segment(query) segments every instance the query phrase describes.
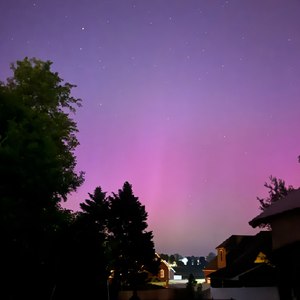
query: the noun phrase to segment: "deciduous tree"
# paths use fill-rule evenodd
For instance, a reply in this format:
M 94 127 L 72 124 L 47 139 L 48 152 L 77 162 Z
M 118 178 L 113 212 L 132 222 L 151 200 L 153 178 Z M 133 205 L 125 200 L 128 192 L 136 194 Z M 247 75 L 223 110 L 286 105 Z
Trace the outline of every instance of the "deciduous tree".
M 216 257 L 216 256 L 217 255 L 212 252 L 211 251 L 208 255 L 207 257 L 206 255 L 206 261 L 209 262 Z
M 172 265 L 175 261 L 175 256 L 174 255 L 170 255 L 169 260 L 169 261 Z
M 59 204 L 62 200 L 66 200 L 69 193 L 75 191 L 83 182 L 83 173 L 75 173 L 76 158 L 73 152 L 79 143 L 75 135 L 78 130 L 76 124 L 69 116 L 67 110 L 75 113 L 75 106 L 80 106 L 80 99 L 75 99 L 70 96 L 71 90 L 75 86 L 68 83 L 62 84 L 62 79 L 50 70 L 52 62 L 26 58 L 12 64 L 13 77 L 7 79 L 6 83 L 0 82 L 0 222 L 2 246 L 2 257 L 6 257 L 2 270 L 7 275 L 2 292 L 8 291 L 7 297 L 18 297 L 15 291 L 19 290 L 25 299 L 26 291 L 30 291 L 30 298 L 34 299 L 33 285 L 37 286 L 43 269 L 45 269 L 45 262 L 50 254 L 48 249 L 60 228 L 63 214 Z M 34 274 L 34 279 L 28 274 Z
M 166 261 L 167 263 L 169 260 L 169 255 L 167 254 L 162 254 L 164 253 L 160 254 L 159 253 L 160 258 Z
M 286 188 L 285 181 L 281 179 L 277 179 L 276 177 L 270 176 L 270 180 L 271 182 L 269 184 L 265 182 L 264 187 L 268 188 L 268 192 L 269 196 L 265 198 L 261 198 L 257 197 L 258 202 L 259 201 L 260 205 L 259 210 L 263 211 L 267 208 L 273 203 L 283 198 L 289 194 L 291 192 L 295 190 L 291 185 L 287 187 Z M 265 228 L 265 227 L 271 230 L 270 224 L 261 224 L 260 226 L 261 228 Z

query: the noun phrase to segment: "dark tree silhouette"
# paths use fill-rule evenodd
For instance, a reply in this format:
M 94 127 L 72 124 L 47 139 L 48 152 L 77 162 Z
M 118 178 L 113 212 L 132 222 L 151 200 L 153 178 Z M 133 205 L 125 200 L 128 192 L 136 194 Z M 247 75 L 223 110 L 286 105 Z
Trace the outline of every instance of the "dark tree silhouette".
M 90 221 L 95 223 L 99 227 L 99 231 L 104 231 L 107 226 L 109 205 L 108 201 L 106 198 L 106 192 L 102 192 L 102 191 L 101 187 L 97 187 L 94 192 L 94 194 L 89 193 L 89 195 L 90 199 L 86 199 L 84 203 L 80 203 L 80 206 L 83 212 L 82 216 L 86 219 L 90 219 Z
M 171 264 L 175 262 L 175 256 L 174 255 L 170 255 L 169 260 L 169 261 Z
M 97 187 L 93 194 L 89 193 L 90 199 L 86 199 L 84 203 L 80 203 L 83 212 L 77 214 L 76 220 L 67 230 L 62 244 L 64 251 L 63 259 L 61 261 L 59 274 L 63 274 L 57 281 L 53 300 L 69 298 L 72 299 L 97 299 L 107 297 L 107 293 L 106 286 L 109 274 L 109 265 L 110 259 L 107 247 L 107 225 L 108 203 L 106 197 L 106 193 L 102 192 L 101 188 Z M 94 274 L 89 277 L 88 274 Z M 67 270 L 67 277 L 65 275 Z
M 113 281 L 115 286 L 126 285 L 136 288 L 139 283 L 143 283 L 148 276 L 148 272 L 154 274 L 158 273 L 159 262 L 155 260 L 156 259 L 153 240 L 153 235 L 151 231 L 146 231 L 147 226 L 147 213 L 144 207 L 133 194 L 132 187 L 128 182 L 125 182 L 123 189 L 119 189 L 118 194 L 113 194 L 113 197 L 109 197 L 110 205 L 110 215 L 108 225 L 108 229 L 110 236 L 110 242 L 112 253 L 114 268 L 114 277 Z
M 200 255 L 199 262 L 200 260 L 200 264 L 202 264 L 206 262 L 206 261 L 205 257 L 201 256 Z
M 77 214 L 75 221 L 69 227 L 64 236 L 61 246 L 63 253 L 58 273 L 66 275 L 62 271 L 67 270 L 67 279 L 61 275 L 57 281 L 53 300 L 68 298 L 77 299 L 97 299 L 107 297 L 106 285 L 109 275 L 113 275 L 113 292 L 110 297 L 114 299 L 117 295 L 118 287 L 122 284 L 124 288 L 129 287 L 134 289 L 145 283 L 148 273 L 158 274 L 159 261 L 155 260 L 155 256 L 152 232 L 147 232 L 147 214 L 144 207 L 132 193 L 131 185 L 126 182 L 122 190 L 110 197 L 106 198 L 106 193 L 102 192 L 101 188 L 97 187 L 93 194 L 89 194 L 89 198 L 79 205 L 83 211 Z M 95 274 L 88 277 L 87 274 Z
M 167 263 L 169 260 L 169 255 L 167 254 L 162 254 L 164 253 L 160 254 L 159 255 L 161 259 L 166 261 Z
M 75 112 L 73 105 L 80 106 L 80 99 L 75 99 L 70 96 L 71 90 L 75 86 L 68 83 L 61 85 L 62 80 L 57 73 L 50 72 L 51 62 L 26 58 L 11 65 L 14 74 L 12 78 L 7 79 L 7 83 L 0 82 L 0 221 L 3 262 L 0 269 L 5 276 L 1 291 L 1 299 L 36 298 L 42 299 L 43 295 L 39 289 L 52 280 L 47 279 L 52 275 L 47 264 L 51 260 L 53 244 L 64 222 L 68 222 L 68 213 L 61 209 L 59 204 L 62 200 L 66 200 L 69 193 L 75 191 L 83 182 L 83 173 L 75 174 L 76 158 L 73 152 L 78 144 L 75 134 L 78 130 L 76 124 L 69 116 L 67 110 Z
M 259 201 L 260 205 L 259 210 L 263 211 L 267 208 L 273 203 L 285 197 L 291 192 L 295 190 L 290 184 L 287 188 L 285 182 L 285 181 L 281 179 L 277 179 L 276 177 L 270 176 L 270 180 L 271 182 L 269 184 L 265 182 L 264 186 L 270 190 L 268 192 L 269 196 L 265 198 L 261 198 L 257 197 L 258 202 Z M 262 228 L 266 228 L 269 230 L 271 230 L 270 224 L 261 224 L 260 227 Z
M 216 256 L 217 255 L 212 252 L 210 252 L 206 258 L 206 261 L 209 262 L 216 257 Z
M 186 299 L 190 300 L 195 299 L 195 289 L 197 282 L 195 279 L 193 274 L 190 274 L 188 278 L 188 282 L 186 288 Z

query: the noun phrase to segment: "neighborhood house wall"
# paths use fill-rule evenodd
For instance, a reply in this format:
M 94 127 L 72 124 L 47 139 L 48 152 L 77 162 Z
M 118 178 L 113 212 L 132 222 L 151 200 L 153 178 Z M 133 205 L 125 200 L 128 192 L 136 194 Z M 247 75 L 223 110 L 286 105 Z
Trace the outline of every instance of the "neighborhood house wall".
M 160 280 L 165 281 L 169 279 L 169 271 L 168 267 L 165 263 L 161 263 L 159 267 L 160 268 L 158 276 Z
M 219 248 L 218 251 L 218 268 L 222 268 L 226 267 L 226 249 L 224 248 Z
M 215 299 L 232 299 L 230 298 L 237 300 L 266 300 L 270 299 L 275 300 L 280 300 L 277 288 L 275 287 L 255 287 L 247 288 L 241 287 L 243 288 L 211 288 L 211 297 Z
M 295 228 L 300 228 L 300 225 L 299 210 L 295 211 L 291 211 L 281 215 L 276 216 L 272 222 L 271 223 L 272 227 L 273 243 L 273 250 L 275 250 L 279 248 L 297 241 L 300 241 L 300 232 L 299 230 L 295 230 Z

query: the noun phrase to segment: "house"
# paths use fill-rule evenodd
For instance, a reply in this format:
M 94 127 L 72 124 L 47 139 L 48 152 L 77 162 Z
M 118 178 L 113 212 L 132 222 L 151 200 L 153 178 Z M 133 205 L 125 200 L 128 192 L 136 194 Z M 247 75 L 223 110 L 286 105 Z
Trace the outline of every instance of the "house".
M 159 271 L 156 277 L 161 281 L 163 281 L 166 283 L 166 287 L 168 287 L 169 280 L 170 280 L 174 279 L 174 275 L 176 271 L 164 260 L 163 261 L 157 253 L 156 252 L 156 257 L 161 260 L 161 263 L 159 267 Z
M 179 259 L 179 261 L 184 262 L 182 263 L 186 266 L 188 262 L 188 258 L 186 257 Z
M 262 231 L 254 236 L 249 236 L 233 235 L 226 240 L 217 247 L 218 253 L 217 257 L 208 264 L 204 270 L 206 273 L 206 282 L 210 282 L 210 286 L 211 297 L 218 299 L 279 299 L 279 295 L 276 286 L 276 270 L 269 260 L 272 253 L 272 240 L 271 233 L 267 231 Z
M 162 281 L 164 281 L 168 282 L 170 280 L 174 279 L 175 270 L 164 260 L 163 259 L 159 267 L 159 271 L 158 278 Z
M 253 237 L 249 236 L 237 235 L 232 235 L 226 240 L 214 249 L 218 250 L 218 255 L 213 259 L 209 262 L 203 270 L 205 274 L 205 279 L 206 283 L 210 283 L 210 277 L 208 277 L 208 275 L 222 268 L 226 267 L 226 265 L 231 263 L 233 259 L 237 256 L 237 252 L 240 252 L 243 248 L 243 244 L 245 244 L 245 240 L 247 239 L 251 239 Z M 241 244 L 242 239 L 243 243 Z
M 285 197 L 273 203 L 259 215 L 248 223 L 254 228 L 262 224 L 270 223 L 272 230 L 272 257 L 278 271 L 278 286 L 280 297 L 280 299 L 300 299 L 300 217 L 300 189 L 297 189 L 289 194 Z
M 276 286 L 276 271 L 270 261 L 270 257 L 272 252 L 272 240 L 271 233 L 267 231 L 262 231 L 254 236 L 232 236 L 218 247 L 219 253 L 223 254 L 224 258 L 218 256 L 219 265 L 223 266 L 209 275 L 212 287 L 255 287 Z
M 207 276 L 214 272 L 218 270 L 219 269 L 218 264 L 218 258 L 217 256 L 213 258 L 203 269 L 205 276 L 205 282 L 209 284 L 210 284 L 210 277 Z

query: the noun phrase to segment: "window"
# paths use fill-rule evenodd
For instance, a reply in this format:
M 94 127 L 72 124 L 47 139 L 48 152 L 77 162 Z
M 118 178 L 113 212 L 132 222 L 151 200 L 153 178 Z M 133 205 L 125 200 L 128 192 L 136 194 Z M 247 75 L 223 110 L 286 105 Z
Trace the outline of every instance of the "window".
M 163 278 L 164 276 L 164 270 L 162 269 L 160 269 L 160 278 Z
M 220 260 L 223 261 L 223 250 L 220 250 Z

